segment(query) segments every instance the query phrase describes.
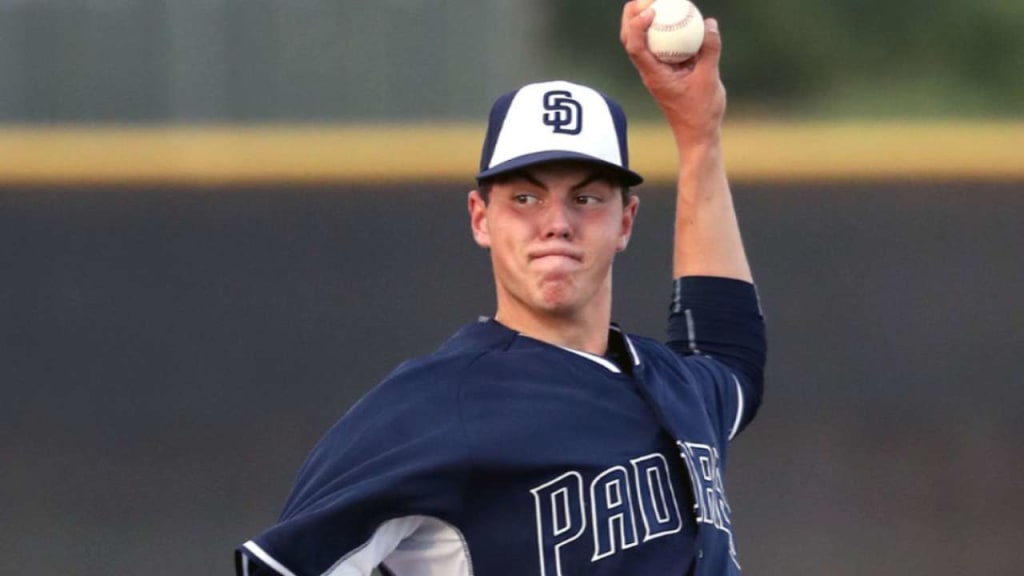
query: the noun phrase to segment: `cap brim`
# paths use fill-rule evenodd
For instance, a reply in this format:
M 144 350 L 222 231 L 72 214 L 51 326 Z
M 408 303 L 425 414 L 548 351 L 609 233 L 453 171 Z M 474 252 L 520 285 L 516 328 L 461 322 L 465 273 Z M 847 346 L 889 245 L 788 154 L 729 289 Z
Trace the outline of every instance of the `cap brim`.
M 643 178 L 638 174 L 613 163 L 589 155 L 568 151 L 544 151 L 517 157 L 477 173 L 476 179 L 480 181 L 535 165 L 558 161 L 579 161 L 599 165 L 609 169 L 620 177 L 623 185 L 628 186 L 635 186 L 643 183 Z

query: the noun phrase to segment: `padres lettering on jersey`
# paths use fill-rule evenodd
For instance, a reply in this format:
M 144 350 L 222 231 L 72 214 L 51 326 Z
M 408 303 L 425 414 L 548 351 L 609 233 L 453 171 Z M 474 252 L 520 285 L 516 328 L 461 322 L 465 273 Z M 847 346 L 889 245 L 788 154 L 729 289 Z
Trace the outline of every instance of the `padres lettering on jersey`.
M 703 444 L 677 442 L 681 456 L 687 465 L 694 494 L 694 514 L 697 521 L 712 525 L 728 535 L 729 551 L 733 562 L 739 567 L 730 518 L 731 510 L 726 499 L 717 448 Z
M 629 461 L 629 465 L 612 466 L 597 475 L 587 484 L 579 472 L 571 471 L 530 490 L 534 498 L 537 528 L 539 575 L 544 576 L 562 576 L 561 553 L 565 546 L 591 546 L 591 561 L 595 562 L 660 537 L 679 532 L 683 524 L 670 467 L 662 453 L 652 453 Z M 676 442 L 688 470 L 694 495 L 694 520 L 710 524 L 729 535 L 731 557 L 738 567 L 729 516 L 730 510 L 725 496 L 716 448 L 703 444 Z
M 628 466 L 613 466 L 600 473 L 586 487 L 580 472 L 570 472 L 531 490 L 535 500 L 541 576 L 561 576 L 560 550 L 581 538 L 589 528 L 592 538 L 583 540 L 592 542 L 592 561 L 598 561 L 617 552 L 681 530 L 682 522 L 667 462 L 661 454 L 653 453 L 630 461 Z M 638 530 L 637 511 L 642 519 L 642 530 Z

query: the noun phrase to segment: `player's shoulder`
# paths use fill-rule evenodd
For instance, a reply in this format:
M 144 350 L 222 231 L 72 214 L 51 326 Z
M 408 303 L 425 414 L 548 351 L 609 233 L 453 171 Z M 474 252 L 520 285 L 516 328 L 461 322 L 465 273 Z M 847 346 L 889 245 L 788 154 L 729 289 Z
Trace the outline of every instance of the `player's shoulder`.
M 383 383 L 421 382 L 425 380 L 450 380 L 490 353 L 508 349 L 517 336 L 515 332 L 487 318 L 481 318 L 475 322 L 463 326 L 435 351 L 426 356 L 405 361 L 389 374 Z
M 458 331 L 433 353 L 403 362 L 352 405 L 330 430 L 322 444 L 329 446 L 350 444 L 352 438 L 361 438 L 363 443 L 372 444 L 385 439 L 390 442 L 442 433 L 445 438 L 458 433 L 457 427 L 461 419 L 459 396 L 463 374 L 475 359 L 491 350 L 502 347 L 510 337 L 501 330 L 494 330 L 493 323 L 478 322 L 464 327 Z
M 639 361 L 645 364 L 656 372 L 694 381 L 701 378 L 717 379 L 724 368 L 715 359 L 709 356 L 695 352 L 690 353 L 678 350 L 659 340 L 649 337 L 628 333 L 626 337 Z
M 458 386 L 464 379 L 464 375 L 477 369 L 481 359 L 485 358 L 493 352 L 507 349 L 515 339 L 516 333 L 489 319 L 482 319 L 462 327 L 436 350 L 428 355 L 407 360 L 400 364 L 367 394 L 361 402 L 393 404 L 413 400 L 424 401 L 441 396 L 446 397 L 456 394 Z

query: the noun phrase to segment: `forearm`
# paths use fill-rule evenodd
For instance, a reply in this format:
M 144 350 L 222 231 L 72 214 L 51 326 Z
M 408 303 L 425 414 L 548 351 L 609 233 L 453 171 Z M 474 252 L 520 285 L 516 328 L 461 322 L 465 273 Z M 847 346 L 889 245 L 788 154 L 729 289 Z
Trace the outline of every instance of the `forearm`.
M 673 266 L 674 276 L 716 276 L 752 282 L 752 278 L 743 247 L 726 173 L 721 145 L 721 128 L 726 106 L 726 94 L 719 75 L 719 63 L 722 46 L 717 20 L 705 20 L 704 42 L 698 54 L 683 64 L 670 64 L 659 61 L 647 48 L 646 35 L 654 16 L 649 8 L 651 0 L 636 0 L 626 4 L 623 11 L 621 39 L 644 84 L 662 111 L 675 137 L 680 164 L 678 184 Z
M 715 276 L 752 282 L 752 276 L 745 252 L 726 174 L 720 139 L 716 134 L 700 145 L 680 143 L 680 172 L 677 191 L 674 243 L 673 276 Z

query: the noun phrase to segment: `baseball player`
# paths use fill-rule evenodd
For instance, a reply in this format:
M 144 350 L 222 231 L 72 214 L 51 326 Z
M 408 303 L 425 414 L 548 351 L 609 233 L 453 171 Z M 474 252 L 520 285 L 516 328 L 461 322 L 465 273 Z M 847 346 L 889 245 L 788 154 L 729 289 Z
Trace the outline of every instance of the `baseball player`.
M 748 425 L 761 402 L 765 347 L 763 321 L 734 212 L 718 137 L 726 101 L 718 70 L 721 43 L 716 22 L 708 20 L 703 50 L 687 66 L 659 63 L 646 48 L 645 33 L 653 15 L 632 1 L 623 11 L 622 42 L 676 137 L 680 163 L 672 293 L 667 343 L 629 334 L 611 322 L 613 259 L 628 244 L 640 201 L 629 190 L 643 179 L 629 167 L 624 113 L 616 103 L 590 88 L 563 81 L 530 84 L 499 98 L 492 107 L 476 189 L 467 198 L 474 241 L 491 253 L 497 303 L 495 315 L 463 327 L 432 355 L 404 363 L 362 399 L 324 436 L 303 466 L 279 522 L 235 551 L 239 576 L 346 575 L 449 576 L 740 574 L 723 479 L 729 441 Z

